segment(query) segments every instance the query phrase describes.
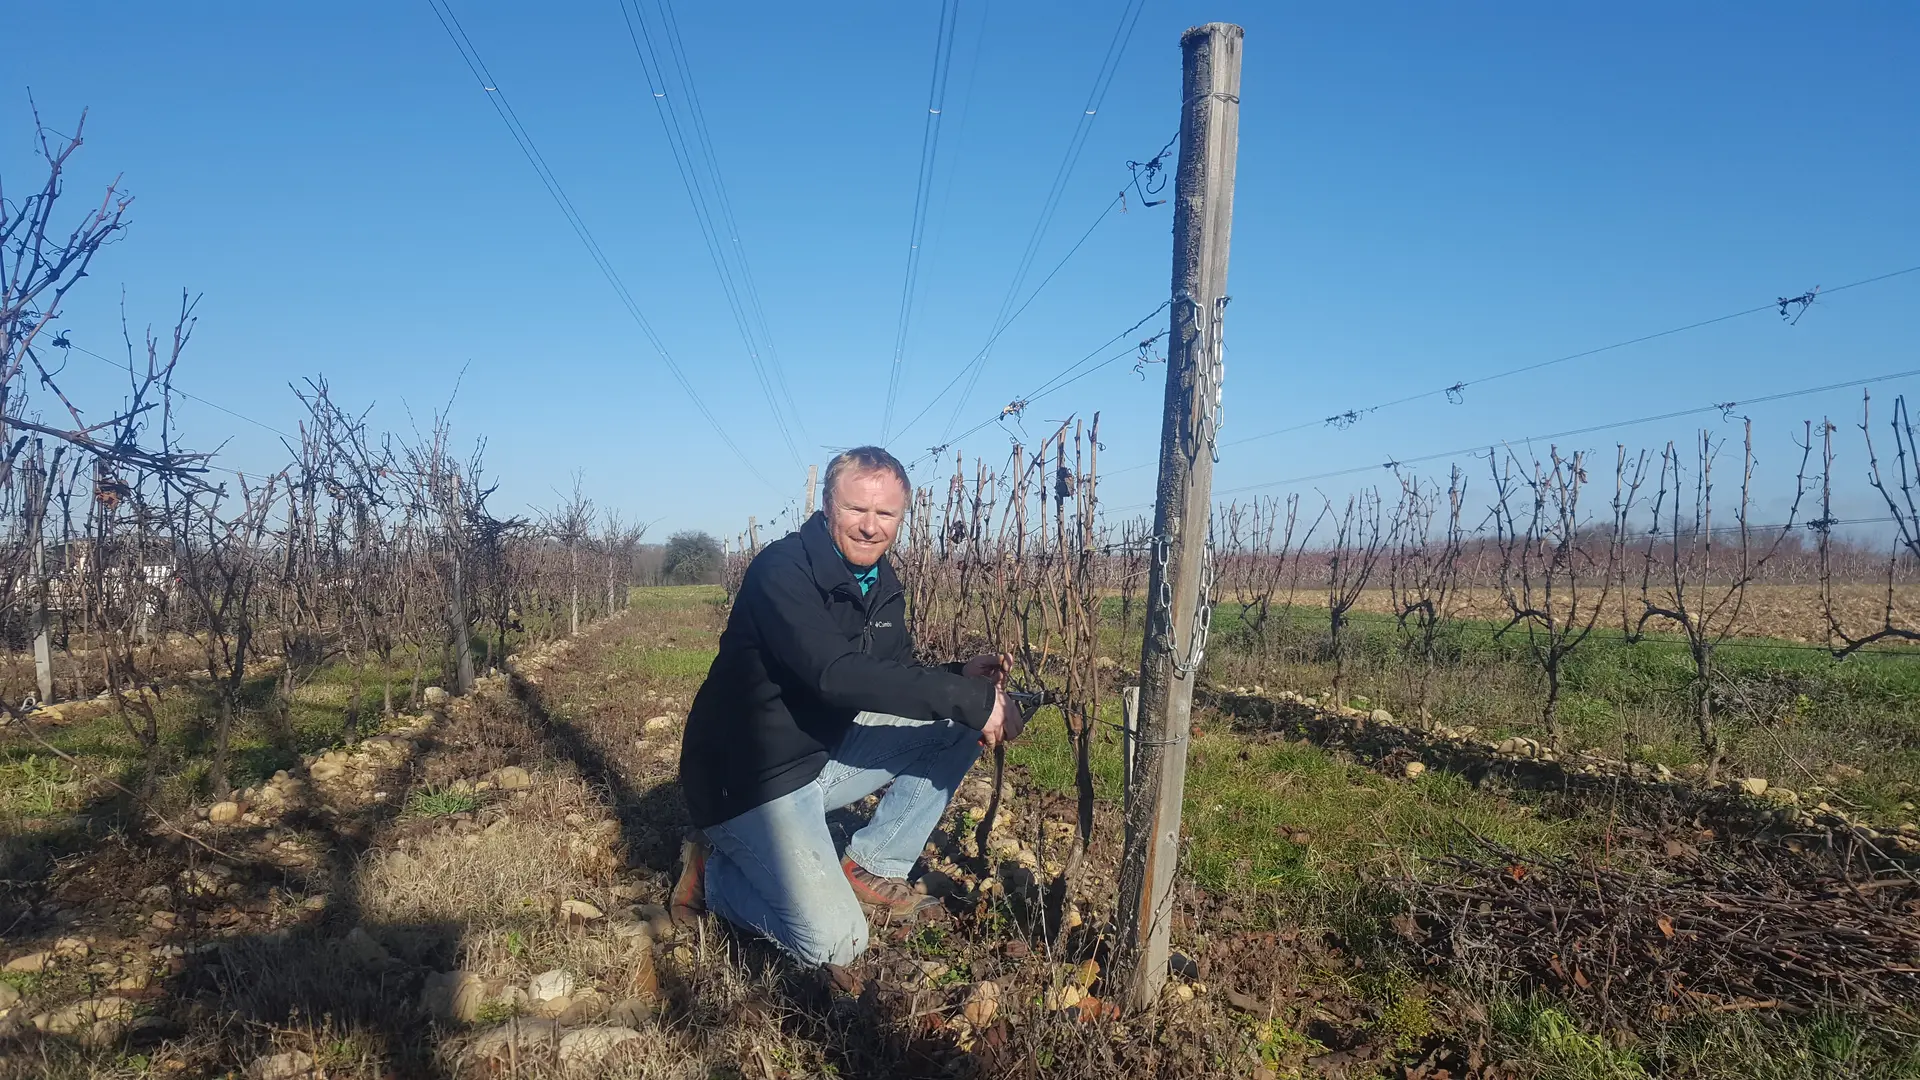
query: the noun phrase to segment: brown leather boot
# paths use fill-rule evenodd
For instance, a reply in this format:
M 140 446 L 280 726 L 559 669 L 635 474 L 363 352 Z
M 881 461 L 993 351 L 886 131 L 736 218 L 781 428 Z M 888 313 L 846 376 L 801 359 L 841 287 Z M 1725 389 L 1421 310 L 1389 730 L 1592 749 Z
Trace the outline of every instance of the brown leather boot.
M 842 867 L 858 901 L 872 915 L 881 916 L 894 921 L 911 919 L 940 904 L 939 899 L 917 890 L 903 878 L 887 878 L 872 874 L 849 857 L 843 859 Z
M 693 829 L 683 841 L 681 852 L 681 870 L 669 896 L 669 915 L 673 922 L 680 925 L 687 925 L 697 922 L 706 910 L 704 896 L 705 865 L 709 849 L 703 833 Z

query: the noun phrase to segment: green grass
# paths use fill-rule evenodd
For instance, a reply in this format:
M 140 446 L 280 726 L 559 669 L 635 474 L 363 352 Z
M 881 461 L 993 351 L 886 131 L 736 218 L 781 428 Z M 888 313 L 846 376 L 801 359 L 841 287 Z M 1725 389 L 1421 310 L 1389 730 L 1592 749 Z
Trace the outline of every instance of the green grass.
M 0 816 L 42 817 L 77 807 L 81 787 L 79 773 L 56 756 L 30 751 L 24 755 L 0 762 Z
M 1189 838 L 1187 870 L 1200 886 L 1253 900 L 1287 904 L 1348 897 L 1360 866 L 1395 869 L 1482 836 L 1521 851 L 1564 854 L 1590 838 L 1586 824 L 1544 820 L 1528 805 L 1477 791 L 1462 777 L 1436 770 L 1410 781 L 1381 775 L 1309 744 L 1252 740 L 1223 731 L 1205 730 L 1190 744 L 1183 823 Z M 1039 711 L 1021 739 L 1009 746 L 1008 761 L 1025 768 L 1029 785 L 1064 795 L 1074 791 L 1074 764 L 1064 724 L 1057 709 Z M 1112 808 L 1122 801 L 1122 751 L 1111 727 L 1100 726 L 1090 755 L 1096 795 Z M 1118 722 L 1117 701 L 1102 709 L 1105 719 Z
M 1650 1075 L 1633 1049 L 1613 1047 L 1604 1038 L 1584 1032 L 1570 1016 L 1552 1005 L 1530 1000 L 1502 1002 L 1495 1008 L 1493 1018 L 1496 1030 L 1504 1037 L 1514 1055 L 1537 1065 L 1542 1080 L 1642 1080 Z
M 20 823 L 82 811 L 86 799 L 113 799 L 110 783 L 134 787 L 145 772 L 145 754 L 118 715 L 108 712 L 74 723 L 36 728 L 38 737 L 74 760 L 61 759 L 24 731 L 0 733 L 0 838 L 0 866 L 58 839 L 59 826 L 23 829 Z M 382 669 L 335 662 L 310 673 L 283 711 L 275 705 L 276 675 L 249 678 L 241 693 L 241 710 L 230 735 L 228 779 L 235 787 L 255 786 L 296 765 L 301 758 L 345 743 L 345 715 L 354 682 L 361 684 L 359 736 L 376 734 L 382 727 Z M 173 689 L 157 707 L 161 768 L 155 806 L 169 813 L 208 795 L 207 775 L 215 745 L 215 703 L 204 690 Z M 397 657 L 392 672 L 398 709 L 405 709 L 412 678 L 412 659 Z
M 661 613 L 683 614 L 717 609 L 725 600 L 724 590 L 718 585 L 694 585 L 690 586 L 636 586 L 629 590 L 629 606 L 637 612 L 654 614 Z
M 1840 802 L 1886 822 L 1916 820 L 1905 807 L 1920 791 L 1920 650 L 1889 650 L 1836 661 L 1822 651 L 1775 639 L 1742 638 L 1717 650 L 1712 691 L 1719 734 L 1732 774 L 1766 776 L 1780 787 L 1828 789 Z M 1569 747 L 1678 768 L 1705 762 L 1690 713 L 1693 664 L 1683 641 L 1665 634 L 1634 642 L 1603 626 L 1563 662 L 1560 719 Z M 1521 735 L 1544 739 L 1545 680 L 1521 631 L 1496 638 L 1492 624 L 1462 620 L 1441 627 L 1430 701 L 1434 720 L 1450 726 L 1471 725 L 1487 738 Z M 1216 608 L 1206 673 L 1214 683 L 1316 692 L 1330 688 L 1333 674 L 1324 608 L 1300 607 L 1272 618 L 1263 641 L 1246 630 L 1235 604 Z M 1348 695 L 1406 716 L 1417 706 L 1421 667 L 1405 650 L 1406 639 L 1390 616 L 1356 613 L 1348 631 Z
M 407 799 L 407 812 L 420 816 L 443 816 L 474 811 L 482 806 L 485 800 L 478 793 L 447 788 L 426 787 L 414 790 Z

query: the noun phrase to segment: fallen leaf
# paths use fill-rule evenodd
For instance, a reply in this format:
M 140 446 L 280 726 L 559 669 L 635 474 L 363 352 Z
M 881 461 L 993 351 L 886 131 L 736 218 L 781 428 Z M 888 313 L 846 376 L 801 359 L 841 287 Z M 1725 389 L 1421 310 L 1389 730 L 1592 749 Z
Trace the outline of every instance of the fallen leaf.
M 1670 919 L 1663 915 L 1656 918 L 1656 924 L 1664 936 L 1670 940 L 1674 937 L 1674 931 Z

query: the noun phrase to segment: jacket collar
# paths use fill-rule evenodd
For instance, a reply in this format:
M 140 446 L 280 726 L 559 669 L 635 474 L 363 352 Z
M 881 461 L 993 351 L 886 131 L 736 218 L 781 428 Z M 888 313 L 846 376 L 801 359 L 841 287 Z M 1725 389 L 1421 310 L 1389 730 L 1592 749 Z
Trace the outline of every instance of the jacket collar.
M 810 565 L 810 572 L 817 586 L 825 592 L 843 591 L 857 602 L 881 598 L 900 589 L 900 583 L 889 558 L 883 558 L 879 564 L 879 576 L 868 597 L 863 595 L 848 565 L 836 547 L 827 526 L 824 511 L 817 511 L 801 527 L 799 534 Z

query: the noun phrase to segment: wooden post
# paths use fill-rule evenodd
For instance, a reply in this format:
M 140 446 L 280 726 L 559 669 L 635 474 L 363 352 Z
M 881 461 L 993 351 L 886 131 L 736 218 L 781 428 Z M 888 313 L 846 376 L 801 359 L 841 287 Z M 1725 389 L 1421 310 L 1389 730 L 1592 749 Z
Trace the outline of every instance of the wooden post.
M 1183 105 L 1175 202 L 1171 323 L 1146 629 L 1140 662 L 1141 686 L 1133 773 L 1130 779 L 1113 964 L 1114 985 L 1130 1011 L 1153 1005 L 1166 979 L 1174 877 L 1177 868 L 1192 694 L 1205 643 L 1211 581 L 1208 524 L 1222 377 L 1222 332 L 1235 167 L 1243 31 L 1238 25 L 1211 23 L 1183 33 Z
M 34 632 L 33 650 L 38 692 L 37 702 L 42 705 L 51 703 L 54 693 L 51 660 L 48 580 L 45 570 L 45 553 L 44 536 L 45 528 L 44 501 L 33 516 L 36 526 L 32 563 L 34 582 L 34 603 L 32 628 Z
M 803 521 L 810 518 L 814 514 L 818 474 L 818 465 L 809 465 L 806 485 Z
M 580 606 L 579 589 L 578 540 L 569 540 L 568 546 L 570 562 L 570 636 L 577 636 L 579 629 Z
M 460 480 L 457 474 L 452 477 L 452 502 L 443 508 L 449 544 L 450 574 L 447 616 L 455 652 L 456 693 L 462 695 L 469 693 L 473 687 L 475 675 L 470 643 L 471 634 L 464 580 L 465 534 L 459 523 Z

